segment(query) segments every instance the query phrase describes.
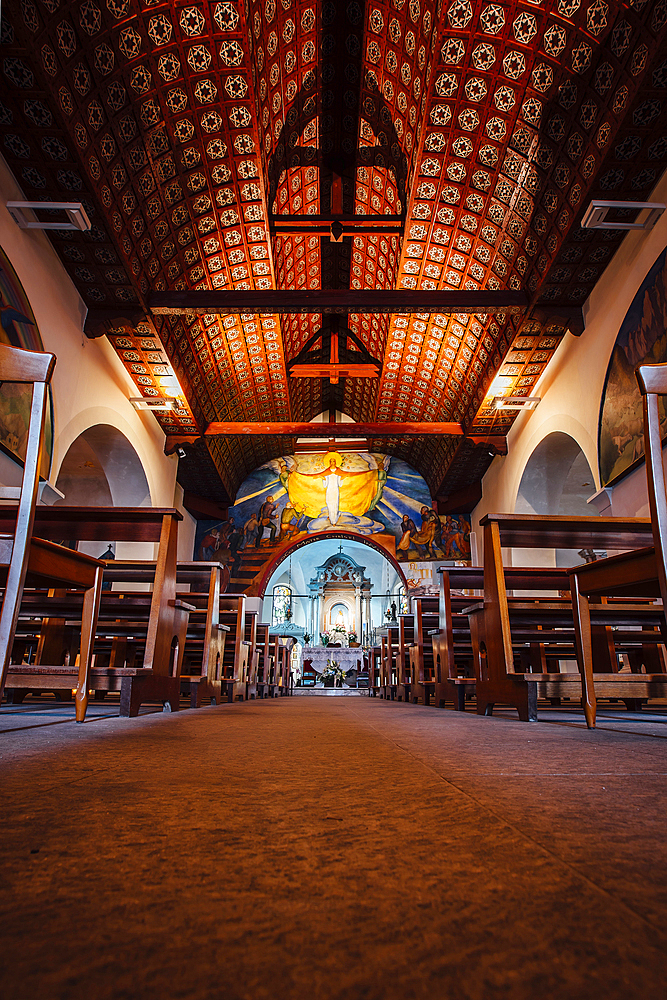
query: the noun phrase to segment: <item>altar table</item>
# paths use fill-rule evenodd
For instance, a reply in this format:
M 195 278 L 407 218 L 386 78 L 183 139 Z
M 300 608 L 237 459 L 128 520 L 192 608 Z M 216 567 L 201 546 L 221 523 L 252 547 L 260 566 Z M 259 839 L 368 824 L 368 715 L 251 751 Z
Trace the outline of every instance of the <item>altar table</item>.
M 363 661 L 363 651 L 361 647 L 355 648 L 342 647 L 308 646 L 303 649 L 302 661 L 309 659 L 312 661 L 312 667 L 318 674 L 322 673 L 327 666 L 327 661 L 336 661 L 345 673 L 352 669 L 357 669 L 358 661 Z

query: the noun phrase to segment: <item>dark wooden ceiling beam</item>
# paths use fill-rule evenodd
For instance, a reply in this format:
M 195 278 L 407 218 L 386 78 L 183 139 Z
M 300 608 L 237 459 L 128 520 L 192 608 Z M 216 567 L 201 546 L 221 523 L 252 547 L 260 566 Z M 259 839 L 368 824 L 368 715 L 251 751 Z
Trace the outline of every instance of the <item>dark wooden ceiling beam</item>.
M 352 422 L 336 423 L 282 422 L 236 422 L 227 421 L 209 423 L 205 435 L 231 435 L 252 436 L 261 435 L 318 438 L 333 438 L 392 437 L 438 435 L 462 436 L 464 432 L 461 424 L 456 422 L 440 423 L 421 422 L 409 423 L 387 422 L 365 423 Z
M 269 422 L 217 421 L 209 424 L 205 432 L 207 436 L 225 435 L 223 436 L 276 436 L 337 439 L 346 438 L 362 438 L 424 436 L 446 436 L 467 437 L 461 424 L 456 422 L 376 422 L 372 423 L 350 422 L 339 423 L 279 422 Z M 474 436 L 469 438 L 474 444 L 506 449 L 505 437 L 500 435 L 489 437 Z
M 192 290 L 155 292 L 151 295 L 149 305 L 153 314 L 217 314 L 264 313 L 268 314 L 323 313 L 345 314 L 350 313 L 469 313 L 520 312 L 528 308 L 529 300 L 525 291 L 499 290 L 449 290 L 445 291 L 323 289 L 306 291 L 274 290 L 260 291 Z

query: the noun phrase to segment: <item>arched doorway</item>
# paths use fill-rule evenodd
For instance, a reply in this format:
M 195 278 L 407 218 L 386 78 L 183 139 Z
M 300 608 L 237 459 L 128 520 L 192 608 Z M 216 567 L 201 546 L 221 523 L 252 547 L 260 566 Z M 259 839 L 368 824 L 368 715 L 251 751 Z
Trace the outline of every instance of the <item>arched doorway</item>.
M 596 509 L 588 505 L 587 500 L 595 491 L 595 481 L 592 471 L 584 453 L 574 438 L 563 432 L 553 432 L 545 437 L 533 451 L 524 469 L 515 504 L 515 513 L 526 514 L 589 516 L 597 514 Z M 512 552 L 514 565 L 528 565 L 553 564 L 554 558 L 553 550 L 533 550 L 523 549 Z M 555 550 L 555 565 L 568 566 L 581 562 L 583 558 L 574 550 Z
M 61 464 L 55 487 L 64 494 L 64 499 L 56 502 L 70 506 L 151 506 L 150 488 L 142 463 L 134 447 L 125 435 L 112 425 L 99 424 L 86 429 L 71 444 Z M 153 558 L 153 543 L 118 543 L 118 547 L 111 539 L 112 549 L 118 557 Z M 80 550 L 96 556 L 103 554 L 104 543 L 80 543 Z

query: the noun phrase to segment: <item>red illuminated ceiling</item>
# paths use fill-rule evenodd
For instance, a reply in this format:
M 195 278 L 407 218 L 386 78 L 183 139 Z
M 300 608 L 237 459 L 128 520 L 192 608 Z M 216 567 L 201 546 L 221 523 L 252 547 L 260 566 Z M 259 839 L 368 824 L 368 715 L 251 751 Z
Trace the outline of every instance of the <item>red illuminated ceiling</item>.
M 213 420 L 304 421 L 331 407 L 360 420 L 458 421 L 473 432 L 506 433 L 513 413 L 492 408 L 492 395 L 530 395 L 563 336 L 569 311 L 581 306 L 619 242 L 619 234 L 581 231 L 578 220 L 592 196 L 646 201 L 667 160 L 665 32 L 667 1 L 562 0 L 558 3 L 404 0 L 309 3 L 284 0 L 164 3 L 135 0 L 17 0 L 3 4 L 1 124 L 4 154 L 29 199 L 81 199 L 94 224 L 90 234 L 54 233 L 54 244 L 91 312 L 88 327 L 106 331 L 142 395 L 161 396 L 163 379 L 176 374 L 186 397 L 159 419 L 166 433 L 199 433 Z M 338 384 L 288 376 L 286 366 L 330 319 L 319 315 L 150 316 L 146 302 L 152 290 L 229 289 L 507 289 L 528 291 L 534 306 L 524 315 L 350 315 L 348 327 L 382 368 L 380 379 L 348 378 Z M 181 464 L 180 478 L 195 491 L 224 500 L 251 468 L 286 449 L 285 440 L 227 438 L 199 442 Z M 456 438 L 378 439 L 377 448 L 409 459 L 425 476 L 434 493 L 450 493 L 480 477 L 491 459 L 487 450 Z M 365 233 L 334 242 L 319 232 L 284 232 L 292 216 L 326 216 L 339 209 L 351 216 L 394 216 L 402 232 Z

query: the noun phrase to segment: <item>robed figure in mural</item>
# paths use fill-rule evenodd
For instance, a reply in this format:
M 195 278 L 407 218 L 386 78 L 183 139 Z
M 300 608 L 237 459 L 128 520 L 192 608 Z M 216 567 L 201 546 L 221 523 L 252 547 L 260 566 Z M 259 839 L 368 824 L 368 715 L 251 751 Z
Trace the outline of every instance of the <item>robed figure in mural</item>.
M 368 454 L 362 457 L 368 468 L 358 470 L 342 469 L 343 457 L 337 452 L 331 452 L 324 457 L 325 467 L 315 472 L 302 472 L 294 462 L 290 470 L 285 462 L 281 468 L 279 478 L 288 493 L 290 502 L 298 509 L 303 511 L 310 517 L 319 517 L 324 506 L 331 526 L 337 524 L 342 512 L 359 516 L 373 508 L 380 498 L 387 477 L 384 467 L 380 468 L 374 457 Z
M 368 471 L 350 471 L 344 470 L 338 466 L 336 456 L 331 455 L 328 469 L 313 473 L 300 473 L 303 477 L 314 478 L 322 478 L 325 489 L 325 503 L 330 523 L 334 525 L 338 522 L 340 510 L 340 485 L 342 480 L 352 477 L 368 476 Z

